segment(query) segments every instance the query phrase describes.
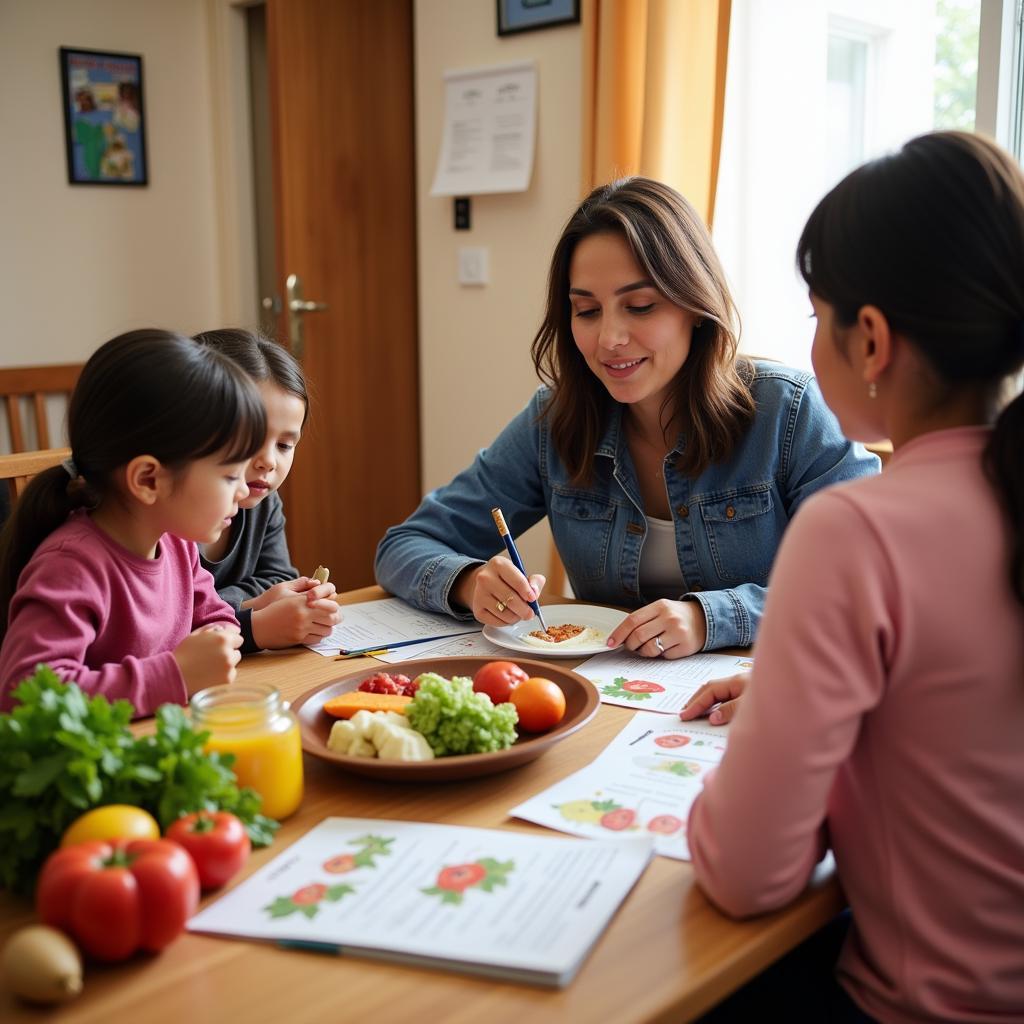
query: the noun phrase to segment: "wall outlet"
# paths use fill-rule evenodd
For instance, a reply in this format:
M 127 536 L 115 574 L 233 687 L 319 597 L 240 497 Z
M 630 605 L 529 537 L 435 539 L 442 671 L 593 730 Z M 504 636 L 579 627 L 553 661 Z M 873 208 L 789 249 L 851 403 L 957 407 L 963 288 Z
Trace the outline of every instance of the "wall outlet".
M 489 280 L 488 259 L 488 249 L 484 247 L 458 247 L 458 284 L 469 286 L 482 286 L 487 284 Z

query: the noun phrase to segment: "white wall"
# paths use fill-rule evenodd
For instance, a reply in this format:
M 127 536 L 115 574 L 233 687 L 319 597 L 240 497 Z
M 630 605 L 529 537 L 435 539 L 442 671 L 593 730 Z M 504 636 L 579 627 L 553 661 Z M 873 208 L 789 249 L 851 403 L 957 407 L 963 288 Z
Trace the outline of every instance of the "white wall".
M 579 25 L 563 26 L 498 38 L 495 5 L 491 0 L 415 0 L 416 111 L 421 403 L 423 486 L 427 491 L 453 478 L 527 402 L 537 384 L 528 350 L 541 319 L 548 259 L 562 227 L 580 199 L 581 101 L 581 42 Z M 472 230 L 454 231 L 452 199 L 429 196 L 441 141 L 445 69 L 478 67 L 533 58 L 538 66 L 539 104 L 537 144 L 532 182 L 526 193 L 472 197 Z M 459 287 L 456 278 L 456 251 L 461 244 L 489 248 L 490 284 L 484 287 Z M 543 572 L 548 558 L 548 535 L 544 524 L 528 534 L 520 547 L 528 569 Z
M 152 325 L 193 332 L 219 324 L 224 314 L 220 297 L 207 14 L 204 0 L 0 0 L 0 133 L 4 155 L 0 165 L 0 306 L 4 313 L 0 342 L 0 366 L 83 361 L 103 340 L 129 328 Z M 150 186 L 139 188 L 69 185 L 67 179 L 58 49 L 59 45 L 142 54 Z

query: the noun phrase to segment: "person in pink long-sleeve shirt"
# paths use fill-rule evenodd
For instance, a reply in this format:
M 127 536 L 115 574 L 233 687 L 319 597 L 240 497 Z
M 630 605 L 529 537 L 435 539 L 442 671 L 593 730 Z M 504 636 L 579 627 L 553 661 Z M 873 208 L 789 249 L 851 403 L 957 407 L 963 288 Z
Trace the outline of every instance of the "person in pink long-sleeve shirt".
M 698 884 L 730 916 L 748 916 L 780 907 L 800 894 L 815 863 L 831 847 L 853 916 L 835 971 L 838 984 L 805 975 L 782 1011 L 789 1020 L 817 985 L 835 1020 L 1006 1022 L 1024 1019 L 1024 395 L 1005 400 L 1024 362 L 1024 176 L 1010 157 L 986 139 L 959 133 L 934 133 L 854 172 L 821 201 L 801 235 L 797 258 L 818 320 L 812 356 L 824 396 L 850 438 L 892 437 L 895 453 L 881 476 L 836 486 L 808 501 L 787 533 L 776 562 L 751 676 L 706 685 L 682 714 L 688 719 L 716 707 L 713 720 L 734 718 L 726 757 L 691 810 L 688 835 Z M 740 1019 L 745 1007 L 743 992 L 711 1019 Z M 758 1009 L 767 1014 L 766 986 L 761 980 Z
M 158 330 L 142 330 L 119 336 L 102 346 L 86 363 L 69 405 L 68 426 L 72 458 L 34 477 L 19 500 L 0 541 L 0 709 L 11 709 L 17 684 L 43 663 L 87 693 L 131 700 L 137 715 L 152 714 L 162 702 L 184 703 L 196 690 L 233 681 L 242 638 L 232 608 L 217 596 L 211 575 L 200 565 L 197 542 L 213 542 L 230 524 L 246 491 L 245 464 L 263 442 L 265 415 L 261 396 L 247 376 L 227 358 L 185 337 Z

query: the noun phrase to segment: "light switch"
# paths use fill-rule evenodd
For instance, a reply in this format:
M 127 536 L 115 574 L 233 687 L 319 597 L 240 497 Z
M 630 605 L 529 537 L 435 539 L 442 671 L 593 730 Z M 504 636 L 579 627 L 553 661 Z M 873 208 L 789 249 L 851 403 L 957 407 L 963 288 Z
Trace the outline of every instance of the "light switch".
M 458 247 L 458 281 L 459 285 L 480 286 L 488 284 L 488 249 L 484 247 Z

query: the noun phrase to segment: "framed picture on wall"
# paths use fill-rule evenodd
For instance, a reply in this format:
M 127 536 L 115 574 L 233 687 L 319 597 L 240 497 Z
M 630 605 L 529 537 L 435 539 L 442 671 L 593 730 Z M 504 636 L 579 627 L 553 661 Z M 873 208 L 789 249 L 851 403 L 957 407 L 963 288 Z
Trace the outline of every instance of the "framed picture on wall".
M 61 47 L 59 51 L 62 86 L 68 178 L 70 184 L 140 186 L 148 184 L 148 168 L 146 155 L 142 57 L 137 55 Z
M 580 7 L 579 0 L 497 0 L 497 32 L 499 36 L 572 23 L 578 23 L 580 19 Z

